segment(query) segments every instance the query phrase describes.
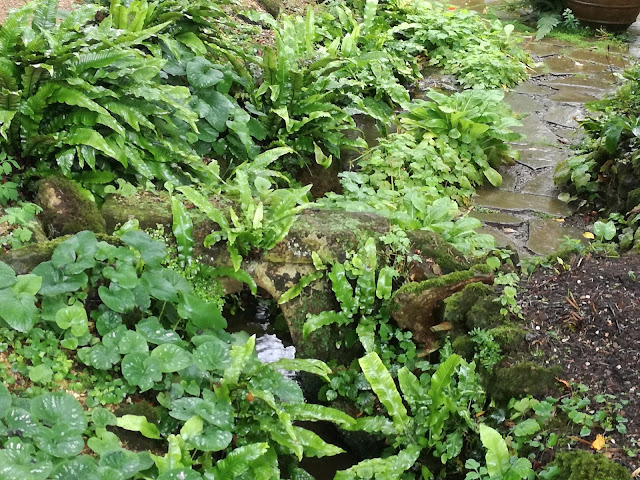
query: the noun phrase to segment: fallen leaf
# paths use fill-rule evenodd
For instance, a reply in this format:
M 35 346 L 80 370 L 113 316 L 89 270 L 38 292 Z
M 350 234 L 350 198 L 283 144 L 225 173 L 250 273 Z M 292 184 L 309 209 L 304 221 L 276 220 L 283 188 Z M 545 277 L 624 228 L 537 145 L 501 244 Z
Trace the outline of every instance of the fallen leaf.
M 599 451 L 604 447 L 606 442 L 604 436 L 600 434 L 598 434 L 595 440 L 591 443 L 591 447 L 597 451 Z
M 557 377 L 555 377 L 555 380 L 563 384 L 567 389 L 571 389 L 569 382 L 565 380 L 561 379 Z
M 637 469 L 633 472 L 631 476 L 633 477 L 631 478 L 635 478 L 639 476 L 640 476 L 640 468 Z
M 583 235 L 585 238 L 590 239 L 594 239 L 595 237 L 593 233 L 589 232 L 584 232 Z
M 565 219 L 563 218 L 555 218 L 554 220 L 557 222 L 563 223 L 564 221 L 565 223 Z
M 511 228 L 505 228 L 504 227 L 503 232 L 508 233 L 516 233 L 516 230 Z
M 444 331 L 448 331 L 452 329 L 452 325 L 448 322 L 442 322 L 442 323 L 432 326 L 431 329 L 434 332 Z
M 480 416 L 484 415 L 485 411 L 481 411 L 475 414 L 476 418 L 480 417 Z

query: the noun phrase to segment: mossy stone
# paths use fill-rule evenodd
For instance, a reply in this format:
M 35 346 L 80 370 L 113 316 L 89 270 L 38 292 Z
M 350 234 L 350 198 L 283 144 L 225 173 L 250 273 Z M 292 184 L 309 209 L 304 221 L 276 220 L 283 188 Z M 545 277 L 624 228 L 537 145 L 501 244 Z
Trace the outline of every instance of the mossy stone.
M 632 478 L 627 469 L 601 454 L 593 453 L 583 450 L 576 450 L 568 452 L 563 452 L 558 454 L 552 464 L 558 468 L 558 472 L 554 479 L 557 480 L 629 480 Z
M 543 398 L 550 395 L 555 396 L 561 394 L 561 388 L 559 383 L 555 379 L 561 375 L 562 370 L 559 366 L 547 367 L 542 367 L 532 362 L 525 362 L 514 365 L 498 368 L 495 370 L 487 385 L 487 390 L 491 397 L 500 402 L 507 402 L 512 398 L 521 398 L 527 395 L 531 395 L 536 398 Z
M 282 0 L 258 0 L 258 3 L 271 15 L 276 18 L 280 12 L 282 5 Z
M 76 183 L 64 177 L 54 176 L 41 180 L 37 186 L 37 192 L 34 202 L 43 209 L 38 216 L 43 225 L 45 234 L 50 238 L 73 234 L 87 230 L 97 233 L 106 233 L 105 221 L 93 200 L 84 195 Z
M 480 282 L 476 282 L 468 285 L 461 291 L 454 294 L 445 300 L 445 312 L 444 320 L 450 323 L 453 327 L 454 331 L 465 333 L 475 328 L 487 328 L 487 326 L 499 324 L 502 320 L 500 316 L 500 307 L 498 303 L 493 300 L 496 298 L 495 290 L 490 286 Z
M 525 339 L 527 331 L 515 325 L 502 325 L 497 327 L 489 329 L 488 333 L 492 335 L 494 339 L 500 346 L 503 352 L 512 352 L 517 351 L 519 347 Z
M 445 300 L 471 283 L 482 282 L 493 283 L 493 277 L 489 270 L 480 265 L 464 271 L 458 271 L 420 282 L 414 282 L 403 285 L 393 296 L 392 317 L 400 327 L 411 331 L 416 341 L 423 343 L 428 348 L 434 347 L 436 340 L 431 328 L 442 321 L 441 307 Z
M 475 353 L 475 344 L 469 335 L 460 335 L 453 340 L 452 344 L 452 348 L 454 352 L 460 355 L 468 361 L 472 361 Z
M 69 238 L 69 235 L 38 243 L 28 245 L 18 248 L 9 250 L 8 252 L 0 254 L 0 261 L 8 264 L 19 275 L 30 273 L 36 266 L 51 259 L 53 252 L 58 245 Z M 102 234 L 96 234 L 97 241 L 105 241 L 112 244 L 118 245 L 122 244 L 119 238 Z

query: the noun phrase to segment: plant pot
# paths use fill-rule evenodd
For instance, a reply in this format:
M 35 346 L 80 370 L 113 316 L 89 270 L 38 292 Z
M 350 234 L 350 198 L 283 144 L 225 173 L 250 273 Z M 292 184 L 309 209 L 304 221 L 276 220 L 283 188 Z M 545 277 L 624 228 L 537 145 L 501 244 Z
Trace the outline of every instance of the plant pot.
M 625 30 L 635 21 L 640 11 L 640 0 L 565 0 L 565 6 L 573 11 L 574 16 L 587 26 L 596 27 L 602 27 L 612 31 L 621 31 Z

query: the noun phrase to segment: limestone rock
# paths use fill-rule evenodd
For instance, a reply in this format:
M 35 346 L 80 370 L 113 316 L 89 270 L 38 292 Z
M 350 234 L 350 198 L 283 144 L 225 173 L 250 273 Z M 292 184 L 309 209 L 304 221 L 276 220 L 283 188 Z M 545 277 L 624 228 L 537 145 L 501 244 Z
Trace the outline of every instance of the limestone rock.
M 43 225 L 44 230 L 49 239 L 77 233 L 81 231 L 88 230 L 98 233 L 106 233 L 105 222 L 94 201 L 84 196 L 76 183 L 63 177 L 47 177 L 39 182 L 35 203 L 41 207 L 42 211 L 38 216 Z

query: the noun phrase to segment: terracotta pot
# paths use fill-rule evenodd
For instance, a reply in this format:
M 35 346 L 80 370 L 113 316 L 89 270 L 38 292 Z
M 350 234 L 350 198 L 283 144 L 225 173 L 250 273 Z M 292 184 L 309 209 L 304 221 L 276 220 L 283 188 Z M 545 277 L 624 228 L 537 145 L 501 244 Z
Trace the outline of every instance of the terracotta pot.
M 635 21 L 640 11 L 640 0 L 565 0 L 565 4 L 567 8 L 571 9 L 576 18 L 586 25 L 596 27 L 603 27 L 609 30 L 616 31 L 621 31 L 626 29 Z

